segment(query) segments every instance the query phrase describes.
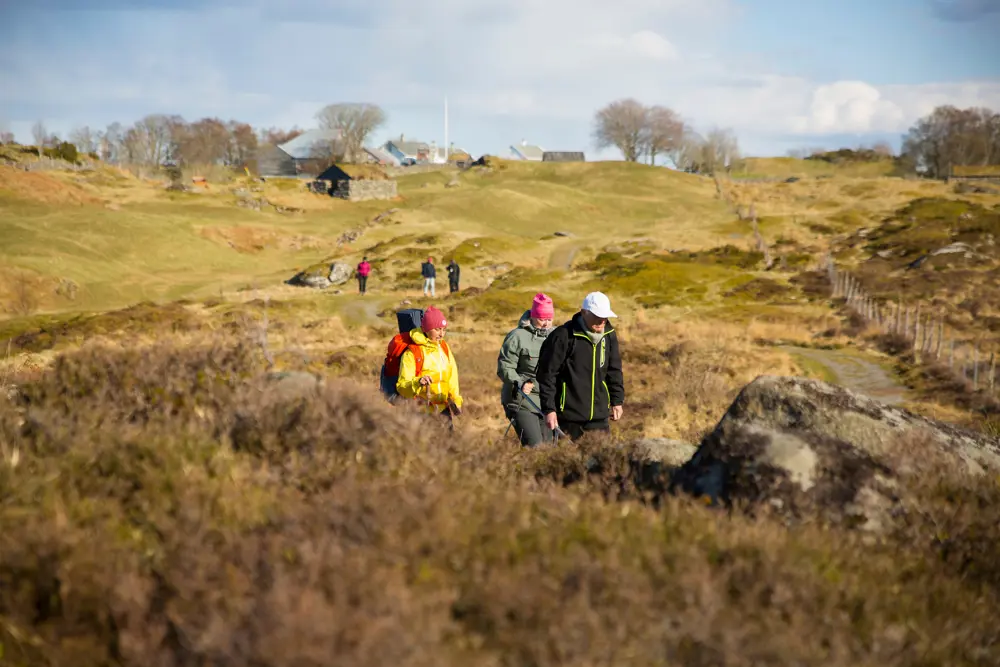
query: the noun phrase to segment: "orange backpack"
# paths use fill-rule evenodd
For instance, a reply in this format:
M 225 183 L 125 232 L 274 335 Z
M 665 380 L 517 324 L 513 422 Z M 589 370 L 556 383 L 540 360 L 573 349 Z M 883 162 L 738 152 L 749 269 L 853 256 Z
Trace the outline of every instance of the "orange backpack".
M 397 333 L 389 342 L 385 358 L 382 366 L 380 382 L 383 391 L 390 399 L 397 394 L 395 384 L 399 374 L 401 357 L 406 350 L 410 350 L 414 357 L 415 365 L 415 375 L 419 377 L 423 369 L 424 355 L 422 346 L 413 342 L 408 332 Z M 442 340 L 440 346 L 450 358 L 450 351 L 446 342 Z

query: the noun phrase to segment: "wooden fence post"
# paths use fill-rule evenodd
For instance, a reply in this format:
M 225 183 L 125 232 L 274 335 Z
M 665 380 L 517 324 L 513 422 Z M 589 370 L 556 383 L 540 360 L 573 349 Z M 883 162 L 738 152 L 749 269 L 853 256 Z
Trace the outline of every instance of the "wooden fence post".
M 937 344 L 935 350 L 934 355 L 937 360 L 941 358 L 943 335 L 944 337 L 944 327 L 943 316 L 939 318 L 938 325 L 938 329 Z
M 990 359 L 989 384 L 989 388 L 991 396 L 995 394 L 996 368 L 996 356 L 995 352 L 991 352 Z

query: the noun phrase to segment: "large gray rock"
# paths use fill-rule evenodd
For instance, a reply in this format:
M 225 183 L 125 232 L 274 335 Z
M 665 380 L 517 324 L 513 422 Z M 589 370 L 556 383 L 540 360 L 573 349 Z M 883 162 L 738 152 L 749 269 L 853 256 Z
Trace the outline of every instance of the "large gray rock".
M 1000 472 L 1000 442 L 986 435 L 969 432 L 821 381 L 795 377 L 762 376 L 745 386 L 712 432 L 704 438 L 693 457 L 672 474 L 671 487 L 727 505 L 745 503 L 750 507 L 766 505 L 792 520 L 810 517 L 876 531 L 885 526 L 906 496 L 905 479 L 910 468 L 932 459 L 942 465 L 953 466 L 956 472 L 975 475 Z
M 331 264 L 328 279 L 331 285 L 338 285 L 346 283 L 351 277 L 353 273 L 353 267 L 345 263 L 336 262 Z
M 353 273 L 353 269 L 350 265 L 339 262 L 335 262 L 328 265 L 322 264 L 311 267 L 297 274 L 286 282 L 291 285 L 321 289 L 345 283 L 350 279 Z

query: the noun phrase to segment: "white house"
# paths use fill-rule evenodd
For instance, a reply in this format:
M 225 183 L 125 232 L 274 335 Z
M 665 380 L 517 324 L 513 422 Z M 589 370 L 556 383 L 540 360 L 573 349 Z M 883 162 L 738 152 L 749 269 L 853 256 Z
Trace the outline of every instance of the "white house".
M 544 150 L 539 146 L 528 144 L 523 138 L 519 144 L 510 146 L 511 156 L 512 159 L 535 161 L 543 161 Z

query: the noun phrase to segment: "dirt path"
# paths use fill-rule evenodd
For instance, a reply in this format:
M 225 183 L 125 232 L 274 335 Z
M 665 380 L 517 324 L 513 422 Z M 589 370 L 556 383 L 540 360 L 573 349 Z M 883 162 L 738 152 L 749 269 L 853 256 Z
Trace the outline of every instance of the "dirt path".
M 827 369 L 839 385 L 891 405 L 898 405 L 906 401 L 906 388 L 892 377 L 885 370 L 875 363 L 867 360 L 854 353 L 841 351 L 789 346 L 778 346 L 783 350 L 817 364 Z
M 359 324 L 371 326 L 376 326 L 382 323 L 377 314 L 380 309 L 380 302 L 370 299 L 370 297 L 357 297 L 350 302 L 345 304 L 342 309 L 341 314 L 342 318 L 348 318 Z
M 552 250 L 549 260 L 549 269 L 569 270 L 575 257 L 581 246 L 580 241 L 571 241 L 558 246 Z

